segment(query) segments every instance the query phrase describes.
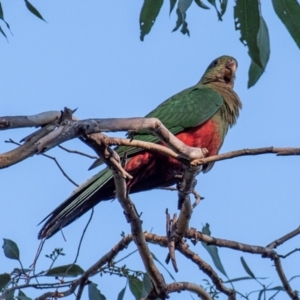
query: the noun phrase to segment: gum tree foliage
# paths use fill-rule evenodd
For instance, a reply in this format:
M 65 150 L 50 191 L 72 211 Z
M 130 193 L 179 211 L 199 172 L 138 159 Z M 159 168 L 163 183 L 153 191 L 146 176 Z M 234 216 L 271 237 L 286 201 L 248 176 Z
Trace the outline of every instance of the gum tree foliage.
M 248 75 L 248 88 L 254 86 L 266 69 L 270 54 L 270 40 L 268 27 L 263 17 L 261 10 L 262 1 L 256 0 L 235 0 L 233 8 L 233 20 L 235 27 L 240 33 L 240 40 L 246 47 L 251 60 Z M 217 21 L 221 21 L 225 13 L 231 13 L 231 7 L 228 7 L 228 0 L 209 0 L 205 1 L 199 0 L 171 0 L 165 1 L 165 5 L 170 5 L 169 13 L 177 13 L 177 20 L 173 32 L 179 30 L 182 34 L 190 36 L 190 31 L 188 27 L 188 20 L 187 13 L 193 2 L 195 2 L 194 9 L 198 8 L 206 10 L 213 9 L 216 11 Z M 300 48 L 300 6 L 298 0 L 272 0 L 274 12 L 281 21 L 299 48 Z M 140 13 L 139 19 L 140 31 L 140 40 L 143 41 L 146 35 L 150 33 L 151 29 L 154 25 L 164 2 L 163 0 L 144 0 Z M 0 24 L 0 33 L 7 39 L 7 31 L 10 31 L 10 26 L 4 16 L 4 10 L 0 0 L 0 18 L 3 24 Z M 37 8 L 28 0 L 24 0 L 26 8 L 34 15 L 40 19 L 46 22 Z M 211 24 L 216 21 L 211 19 Z
M 235 27 L 240 33 L 240 40 L 246 47 L 251 60 L 249 70 L 248 87 L 254 86 L 265 70 L 270 56 L 270 40 L 268 28 L 261 12 L 262 1 L 256 0 L 235 0 L 233 7 L 233 20 Z M 67 282 L 67 278 L 77 277 L 83 274 L 84 270 L 75 263 L 62 266 L 55 266 L 60 256 L 64 255 L 63 250 L 59 248 L 54 249 L 52 253 L 46 256 L 49 260 L 49 269 L 36 274 L 30 275 L 29 270 L 23 267 L 18 246 L 14 241 L 5 238 L 2 247 L 6 257 L 17 261 L 18 266 L 9 274 L 5 273 L 0 274 L 0 290 L 4 299 L 15 299 L 27 300 L 32 299 L 26 295 L 18 285 L 20 280 L 27 280 L 27 287 L 33 279 L 38 279 L 42 277 L 63 278 L 59 283 L 48 284 L 52 288 L 63 286 Z M 211 20 L 212 24 L 216 21 L 222 21 L 224 14 L 231 10 L 228 6 L 228 0 L 209 0 L 205 1 L 197 0 L 172 0 L 168 1 L 158 0 L 144 0 L 140 13 L 139 21 L 140 29 L 140 40 L 143 41 L 154 25 L 163 4 L 170 6 L 169 14 L 176 13 L 177 19 L 173 32 L 178 31 L 185 35 L 190 36 L 190 31 L 188 27 L 188 10 L 195 1 L 194 9 L 200 8 L 205 10 L 212 9 L 216 10 L 216 20 Z M 109 273 L 127 278 L 126 286 L 118 293 L 118 299 L 123 300 L 125 291 L 128 287 L 136 299 L 146 296 L 151 289 L 151 282 L 147 273 L 131 270 L 120 262 L 124 259 L 119 259 L 114 265 L 101 268 L 100 273 Z M 300 48 L 300 6 L 297 0 L 272 0 L 275 15 L 280 19 L 299 48 Z M 285 289 L 281 286 L 265 286 L 262 278 L 258 278 L 253 273 L 242 256 L 241 263 L 245 271 L 245 277 L 227 279 L 231 283 L 242 280 L 255 280 L 260 283 L 261 289 L 256 291 L 259 300 L 264 298 L 266 291 L 274 291 L 273 297 Z M 227 278 L 226 272 L 218 255 L 218 248 L 203 243 L 203 247 L 208 251 L 211 256 L 215 266 Z M 4 9 L 0 0 L 0 32 L 7 40 L 10 26 L 5 18 Z M 107 299 L 97 288 L 96 283 L 89 283 L 88 288 L 89 299 Z M 30 1 L 24 0 L 25 7 L 34 15 L 45 22 L 42 14 Z M 211 283 L 206 281 L 206 289 L 212 298 L 217 299 L 219 293 Z M 202 232 L 210 236 L 209 224 L 202 227 Z M 41 284 L 40 289 L 47 288 L 46 284 Z M 294 276 L 288 280 L 292 281 L 299 276 Z M 154 260 L 161 264 L 157 259 L 153 253 Z M 245 295 L 239 295 L 246 299 L 250 299 Z M 174 280 L 173 274 L 169 273 L 170 277 Z

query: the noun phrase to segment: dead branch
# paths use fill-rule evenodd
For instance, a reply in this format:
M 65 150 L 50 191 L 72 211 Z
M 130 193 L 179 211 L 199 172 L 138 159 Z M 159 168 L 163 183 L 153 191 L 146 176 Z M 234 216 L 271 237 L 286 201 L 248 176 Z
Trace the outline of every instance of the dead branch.
M 300 225 L 299 227 L 289 233 L 278 239 L 277 239 L 265 247 L 269 248 L 274 249 L 278 246 L 289 240 L 299 234 L 300 234 Z
M 282 267 L 281 262 L 281 261 L 278 255 L 273 255 L 275 256 L 271 258 L 274 260 L 275 267 L 278 275 L 280 279 L 285 290 L 292 300 L 299 300 L 298 294 L 297 291 L 293 291 L 287 279 Z
M 212 299 L 208 293 L 200 286 L 189 282 L 173 282 L 175 283 L 168 284 L 168 291 L 169 293 L 174 292 L 179 292 L 187 290 L 193 292 L 203 300 L 212 300 Z
M 167 230 L 168 244 L 169 252 L 165 261 L 168 263 L 171 259 L 175 272 L 178 272 L 178 269 L 175 257 L 175 244 L 179 243 L 182 239 L 189 226 L 189 222 L 191 218 L 192 212 L 192 207 L 190 199 L 190 193 L 192 193 L 196 184 L 196 177 L 200 172 L 202 168 L 201 166 L 192 166 L 187 168 L 184 172 L 182 180 L 178 184 L 178 209 L 180 209 L 180 213 L 178 219 L 175 216 L 172 221 L 167 211 Z
M 133 238 L 143 262 L 146 270 L 150 277 L 153 284 L 155 290 L 155 294 L 162 299 L 167 299 L 167 289 L 166 284 L 163 277 L 159 271 L 154 263 L 153 258 L 145 240 L 143 232 L 140 218 L 133 203 L 129 198 L 127 192 L 126 183 L 124 179 L 119 174 L 114 171 L 114 177 L 116 189 L 116 194 L 119 201 L 124 211 L 127 220 L 130 224 Z
M 47 154 L 43 153 L 42 156 L 46 157 L 53 160 L 64 176 L 73 184 L 78 187 L 79 185 L 69 177 L 62 167 L 61 166 L 56 158 Z M 21 144 L 14 141 L 10 139 L 9 141 L 5 141 L 11 143 L 12 143 L 16 145 L 21 146 Z
M 119 118 L 117 119 L 90 119 L 78 121 L 70 121 L 65 124 L 59 133 L 47 136 L 40 140 L 39 148 L 39 152 L 42 152 L 60 144 L 68 140 L 84 135 L 92 134 L 93 133 L 106 132 L 127 131 L 134 132 L 142 130 L 147 130 L 157 136 L 171 149 L 182 157 L 188 159 L 202 158 L 208 152 L 200 148 L 189 147 L 179 140 L 156 118 L 127 118 L 125 119 Z
M 67 152 L 70 153 L 81 155 L 85 157 L 87 157 L 92 159 L 96 159 L 99 157 L 92 155 L 90 155 L 86 153 L 84 153 L 80 151 L 75 150 L 71 150 L 67 148 L 60 145 L 58 145 L 58 147 Z
M 43 126 L 52 122 L 59 119 L 61 116 L 62 112 L 60 111 L 49 111 L 41 113 L 35 115 L 27 116 L 6 116 L 0 117 L 0 130 L 12 129 L 15 128 L 34 127 Z
M 269 248 L 254 245 L 250 245 L 234 241 L 227 240 L 209 236 L 202 233 L 202 232 L 198 231 L 194 228 L 191 228 L 186 231 L 185 237 L 189 239 L 195 244 L 199 241 L 201 241 L 209 245 L 216 245 L 214 246 L 229 248 L 249 253 L 255 254 L 259 254 L 269 256 L 273 255 L 273 250 Z
M 255 155 L 268 154 L 275 154 L 279 156 L 300 155 L 300 148 L 284 147 L 276 147 L 270 146 L 272 147 L 267 147 L 251 149 L 245 149 L 233 151 L 208 157 L 207 158 L 197 159 L 196 159 L 190 163 L 196 165 L 202 165 L 207 163 L 220 161 L 223 160 L 230 159 L 241 156 Z
M 124 169 L 120 163 L 120 158 L 117 153 L 110 148 L 104 141 L 106 141 L 108 137 L 101 133 L 95 133 L 80 138 L 80 140 L 93 149 L 102 160 L 104 162 L 109 166 L 118 170 L 122 177 L 126 179 L 132 179 L 132 176 Z
M 213 270 L 211 266 L 204 261 L 195 253 L 189 249 L 189 245 L 186 243 L 184 243 L 183 242 L 178 244 L 176 248 L 179 252 L 192 261 L 198 266 L 200 270 L 201 270 L 210 277 L 218 290 L 223 293 L 227 295 L 232 300 L 236 299 L 235 295 L 235 291 L 227 288 L 224 284 L 223 286 L 222 280 L 218 277 L 217 273 Z
M 34 155 L 37 151 L 38 150 L 38 146 L 37 142 L 43 137 L 47 135 L 55 129 L 57 125 L 53 124 L 49 124 L 35 132 L 35 133 L 31 138 L 26 140 L 24 144 L 20 146 L 13 150 L 7 152 L 0 155 L 0 169 L 8 167 L 21 161 L 29 157 Z

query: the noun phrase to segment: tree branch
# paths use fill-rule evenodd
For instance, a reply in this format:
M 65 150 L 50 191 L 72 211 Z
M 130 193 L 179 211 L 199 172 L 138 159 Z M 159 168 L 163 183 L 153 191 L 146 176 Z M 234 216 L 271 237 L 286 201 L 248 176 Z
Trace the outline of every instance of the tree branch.
M 41 113 L 35 115 L 27 116 L 6 116 L 0 117 L 0 130 L 12 129 L 15 128 L 34 127 L 43 126 L 52 122 L 59 119 L 61 116 L 62 112 L 60 111 L 49 111 Z
M 192 261 L 198 266 L 200 270 L 201 270 L 210 277 L 218 290 L 223 293 L 227 295 L 232 300 L 236 299 L 235 295 L 235 291 L 227 288 L 224 284 L 223 286 L 222 280 L 218 277 L 217 273 L 213 270 L 211 266 L 201 259 L 197 254 L 190 250 L 188 244 L 183 242 L 178 244 L 176 248 L 177 248 L 179 252 Z
M 133 203 L 129 198 L 127 193 L 125 180 L 119 174 L 114 171 L 114 177 L 116 189 L 116 194 L 119 201 L 124 211 L 127 221 L 130 223 L 133 239 L 138 249 L 140 255 L 144 264 L 145 268 L 151 279 L 155 289 L 155 293 L 162 299 L 167 299 L 167 289 L 166 284 L 163 277 L 159 271 L 154 263 L 153 258 L 145 240 L 143 232 L 140 218 Z
M 271 153 L 275 154 L 279 156 L 298 155 L 300 155 L 300 148 L 284 147 L 276 147 L 270 146 L 272 147 L 267 147 L 251 149 L 245 149 L 233 151 L 225 153 L 207 157 L 208 158 L 196 159 L 191 162 L 192 165 L 202 165 L 208 163 L 215 162 L 223 160 L 230 159 L 241 156 L 257 155 L 266 154 L 271 154 Z

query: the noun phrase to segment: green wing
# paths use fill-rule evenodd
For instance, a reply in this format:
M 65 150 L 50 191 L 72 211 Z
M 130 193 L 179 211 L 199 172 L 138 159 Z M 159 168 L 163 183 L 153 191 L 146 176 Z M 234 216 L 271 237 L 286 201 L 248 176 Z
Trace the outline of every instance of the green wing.
M 222 96 L 218 93 L 210 88 L 203 86 L 197 87 L 197 86 L 185 90 L 173 96 L 162 103 L 158 107 L 144 117 L 150 118 L 154 117 L 157 118 L 174 134 L 180 133 L 185 129 L 199 125 L 210 119 L 224 103 Z M 133 138 L 139 140 L 156 143 L 160 140 L 154 135 L 150 134 L 147 132 L 142 132 L 134 135 Z M 140 148 L 121 146 L 116 149 L 119 155 L 121 155 L 125 152 L 129 156 L 141 150 Z
M 177 134 L 187 128 L 202 124 L 213 116 L 223 104 L 223 100 L 222 96 L 210 88 L 203 86 L 198 86 L 185 90 L 170 98 L 164 102 L 145 117 L 157 117 L 173 134 Z M 42 221 L 47 220 L 39 234 L 39 238 L 49 237 L 62 228 L 75 220 L 103 199 L 96 193 L 107 184 L 113 176 L 112 172 L 109 168 L 105 168 L 82 185 L 64 202 L 59 206 Z M 155 136 L 150 134 L 145 131 L 140 131 L 134 135 L 134 139 L 156 143 L 160 140 Z M 120 155 L 126 153 L 129 158 L 134 154 L 142 150 L 141 148 L 120 146 L 115 149 Z
M 181 133 L 184 129 L 200 125 L 212 117 L 224 103 L 224 101 L 221 95 L 212 89 L 203 85 L 199 85 L 182 91 L 168 99 L 161 104 L 155 109 L 145 116 L 150 118 L 153 117 L 157 118 L 174 134 Z M 133 139 L 149 142 L 157 143 L 160 140 L 155 136 L 146 131 L 141 131 L 134 134 Z M 115 150 L 121 157 L 125 152 L 128 158 L 134 154 L 143 150 L 141 148 L 124 146 L 118 146 Z M 91 169 L 103 163 L 101 160 L 98 160 L 89 168 Z

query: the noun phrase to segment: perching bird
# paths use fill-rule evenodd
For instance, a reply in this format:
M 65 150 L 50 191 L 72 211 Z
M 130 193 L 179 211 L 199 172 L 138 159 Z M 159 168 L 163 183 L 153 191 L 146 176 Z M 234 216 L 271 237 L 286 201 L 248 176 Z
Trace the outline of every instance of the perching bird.
M 205 148 L 209 151 L 209 155 L 216 155 L 223 143 L 225 135 L 230 127 L 235 124 L 242 105 L 238 96 L 233 90 L 237 61 L 231 56 L 221 56 L 213 61 L 208 67 L 199 82 L 193 87 L 186 89 L 166 100 L 146 116 L 158 118 L 173 134 L 187 145 L 194 147 Z M 115 149 L 120 156 L 127 154 L 126 171 L 134 177 L 126 182 L 130 193 L 138 192 L 175 184 L 178 180 L 175 175 L 182 174 L 184 167 L 180 162 L 161 153 L 148 151 L 138 148 L 120 146 Z M 37 237 L 41 238 L 48 238 L 64 227 L 71 223 L 101 201 L 115 198 L 115 189 L 112 171 L 106 168 L 97 174 L 47 216 L 43 221 L 47 219 Z M 157 143 L 161 141 L 155 136 L 144 131 L 134 135 L 133 139 Z M 212 168 L 213 164 L 203 165 L 203 172 L 207 172 Z

